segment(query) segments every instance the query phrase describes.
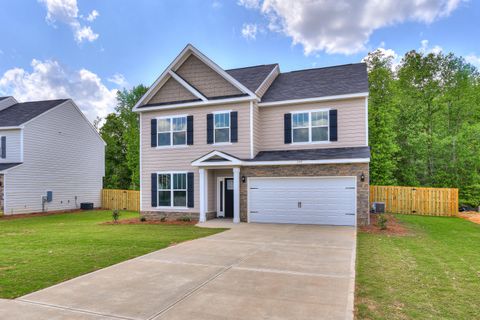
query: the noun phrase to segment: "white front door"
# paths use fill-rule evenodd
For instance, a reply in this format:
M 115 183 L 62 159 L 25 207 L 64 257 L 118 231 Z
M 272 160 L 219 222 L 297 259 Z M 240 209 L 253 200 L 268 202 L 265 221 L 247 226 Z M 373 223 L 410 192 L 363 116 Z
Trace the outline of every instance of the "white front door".
M 283 177 L 279 178 L 248 178 L 248 200 L 249 222 L 280 223 L 309 224 L 344 225 L 355 225 L 356 213 L 356 177 L 305 177 L 299 178 Z

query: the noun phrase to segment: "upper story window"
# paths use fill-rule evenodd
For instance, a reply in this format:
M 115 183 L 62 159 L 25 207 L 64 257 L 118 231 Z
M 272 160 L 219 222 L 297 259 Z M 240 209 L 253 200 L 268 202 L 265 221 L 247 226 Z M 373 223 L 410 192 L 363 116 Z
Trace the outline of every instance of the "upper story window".
M 215 113 L 214 116 L 214 143 L 221 143 L 230 142 L 230 112 L 223 112 L 221 113 Z
M 187 116 L 178 116 L 180 117 L 175 117 L 159 118 L 157 121 L 157 126 L 158 146 L 168 146 L 187 145 Z
M 312 142 L 316 142 L 329 141 L 329 110 L 320 110 L 318 111 L 300 112 L 292 114 L 292 143 Z

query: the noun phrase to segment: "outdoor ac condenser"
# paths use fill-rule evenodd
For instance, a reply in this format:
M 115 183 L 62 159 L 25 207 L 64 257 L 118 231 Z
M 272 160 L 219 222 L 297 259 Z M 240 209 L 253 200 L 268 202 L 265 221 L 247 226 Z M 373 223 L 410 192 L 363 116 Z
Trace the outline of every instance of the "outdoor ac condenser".
M 385 203 L 383 202 L 374 202 L 372 206 L 372 212 L 375 213 L 385 213 Z

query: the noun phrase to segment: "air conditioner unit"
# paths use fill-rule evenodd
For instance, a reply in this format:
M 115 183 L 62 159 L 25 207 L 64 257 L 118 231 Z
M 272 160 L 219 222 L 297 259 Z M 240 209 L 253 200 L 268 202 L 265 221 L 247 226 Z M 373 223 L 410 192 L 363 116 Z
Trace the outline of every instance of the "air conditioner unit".
M 372 205 L 372 212 L 375 213 L 379 214 L 381 213 L 385 213 L 385 203 L 383 202 L 374 202 Z

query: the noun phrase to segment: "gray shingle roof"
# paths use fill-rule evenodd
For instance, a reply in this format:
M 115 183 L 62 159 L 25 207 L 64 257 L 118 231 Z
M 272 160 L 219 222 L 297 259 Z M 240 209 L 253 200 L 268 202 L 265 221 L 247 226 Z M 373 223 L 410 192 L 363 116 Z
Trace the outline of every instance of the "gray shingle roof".
M 234 78 L 250 90 L 250 91 L 255 92 L 265 79 L 270 73 L 278 64 L 269 64 L 267 65 L 263 65 L 247 67 L 234 69 L 226 70 L 225 71 Z
M 22 164 L 20 163 L 0 163 L 0 172 L 4 170 L 9 169 L 16 166 Z
M 300 99 L 357 93 L 368 92 L 368 80 L 366 64 L 361 63 L 352 64 L 288 72 L 279 74 L 262 98 L 262 102 L 272 102 L 276 101 Z
M 312 149 L 292 150 L 270 151 L 261 151 L 252 159 L 247 161 L 277 161 L 300 160 L 317 160 L 340 159 L 369 158 L 370 158 L 370 147 L 348 147 L 346 148 L 332 148 Z
M 21 103 L 18 103 L 0 111 L 0 127 L 13 126 L 18 126 L 55 107 L 69 99 L 60 99 L 58 100 L 53 100 L 37 101 Z

